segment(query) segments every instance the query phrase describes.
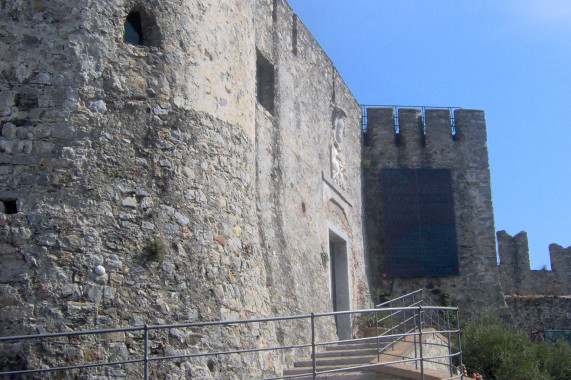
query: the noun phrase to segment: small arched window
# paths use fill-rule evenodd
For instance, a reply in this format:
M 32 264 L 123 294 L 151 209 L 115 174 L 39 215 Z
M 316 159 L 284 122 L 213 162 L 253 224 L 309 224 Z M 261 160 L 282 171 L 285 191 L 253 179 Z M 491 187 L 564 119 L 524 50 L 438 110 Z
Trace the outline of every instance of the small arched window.
M 124 28 L 124 42 L 134 45 L 143 45 L 144 40 L 140 13 L 135 11 L 131 11 L 128 15 L 125 21 Z
M 146 11 L 141 9 L 133 9 L 128 14 L 124 24 L 124 34 L 123 38 L 124 42 L 137 46 L 159 46 L 161 41 L 161 36 L 157 25 L 153 15 Z

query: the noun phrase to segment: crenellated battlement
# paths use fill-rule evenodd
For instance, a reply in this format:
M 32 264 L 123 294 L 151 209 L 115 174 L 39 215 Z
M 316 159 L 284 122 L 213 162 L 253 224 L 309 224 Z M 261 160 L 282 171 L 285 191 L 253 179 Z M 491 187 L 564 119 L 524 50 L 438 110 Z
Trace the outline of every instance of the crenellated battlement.
M 456 107 L 437 107 L 431 108 L 422 106 L 418 107 L 386 106 L 369 106 L 363 105 L 363 128 L 367 135 L 369 146 L 379 143 L 384 145 L 391 144 L 402 147 L 412 147 L 417 146 L 426 147 L 431 144 L 444 143 L 451 141 L 462 142 L 466 141 L 468 137 L 480 140 L 486 138 L 485 119 L 484 111 L 479 110 L 463 109 Z
M 393 106 L 389 107 L 363 106 L 363 128 L 365 132 L 365 144 L 368 151 L 375 152 L 374 157 L 383 162 L 394 161 L 400 166 L 415 167 L 452 167 L 457 165 L 459 160 L 465 160 L 468 166 L 488 167 L 486 123 L 484 111 L 479 110 L 463 109 L 455 107 L 407 107 Z
M 552 270 L 531 270 L 527 233 L 523 231 L 513 236 L 504 231 L 497 232 L 498 250 L 500 258 L 499 270 L 503 290 L 505 294 L 514 294 L 525 295 L 529 294 L 560 295 L 566 295 L 571 294 L 571 246 L 566 248 L 556 244 L 550 244 L 549 249 Z

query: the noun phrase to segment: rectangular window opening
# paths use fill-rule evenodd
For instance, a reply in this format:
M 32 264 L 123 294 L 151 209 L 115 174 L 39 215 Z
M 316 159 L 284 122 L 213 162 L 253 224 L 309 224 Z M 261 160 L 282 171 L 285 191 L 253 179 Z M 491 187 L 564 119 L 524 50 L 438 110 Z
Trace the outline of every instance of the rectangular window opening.
M 274 109 L 274 78 L 275 74 L 273 65 L 258 51 L 257 52 L 256 79 L 257 93 L 257 101 L 269 112 L 273 115 Z
M 294 14 L 293 17 L 292 38 L 292 53 L 295 55 L 299 54 L 298 53 L 298 18 L 297 14 Z
M 15 199 L 0 199 L 0 213 L 9 214 L 14 214 L 18 213 L 17 206 L 17 200 Z
M 278 2 L 277 0 L 273 0 L 272 9 L 272 18 L 273 22 L 277 22 L 277 12 Z

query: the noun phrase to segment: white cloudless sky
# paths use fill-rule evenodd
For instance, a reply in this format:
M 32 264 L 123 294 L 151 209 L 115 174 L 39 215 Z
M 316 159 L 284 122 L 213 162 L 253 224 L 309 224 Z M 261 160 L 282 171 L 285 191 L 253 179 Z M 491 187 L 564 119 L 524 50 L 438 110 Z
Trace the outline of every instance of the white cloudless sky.
M 532 269 L 550 268 L 548 247 L 552 242 L 566 247 L 571 245 L 571 0 L 339 0 L 288 0 L 293 9 L 328 54 L 358 101 L 363 104 L 449 106 L 485 110 L 486 116 L 496 230 L 504 230 L 513 235 L 525 229 L 529 238 Z

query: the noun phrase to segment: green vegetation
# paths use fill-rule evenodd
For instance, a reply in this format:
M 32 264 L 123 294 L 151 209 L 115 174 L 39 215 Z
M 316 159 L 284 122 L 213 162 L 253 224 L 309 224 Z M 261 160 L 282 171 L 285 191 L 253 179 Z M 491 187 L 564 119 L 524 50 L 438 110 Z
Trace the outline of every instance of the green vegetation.
M 561 340 L 556 343 L 543 342 L 539 343 L 531 342 L 528 335 L 521 331 L 514 331 L 491 310 L 487 310 L 463 323 L 462 334 L 463 361 L 470 374 L 475 373 L 481 374 L 485 380 L 495 379 L 500 380 L 558 380 L 571 379 L 571 349 L 568 343 Z
M 158 262 L 162 262 L 164 258 L 165 246 L 163 242 L 159 239 L 154 239 L 145 246 L 144 249 L 148 261 Z
M 356 318 L 356 324 L 360 324 L 366 327 L 376 327 L 376 321 L 384 320 L 377 325 L 382 328 L 387 328 L 391 326 L 390 319 L 382 320 L 387 317 L 390 316 L 390 312 L 371 312 L 369 313 L 365 313 L 357 317 Z
M 321 256 L 322 265 L 324 269 L 327 269 L 328 267 L 329 260 L 329 256 L 327 252 L 322 251 L 320 254 Z

